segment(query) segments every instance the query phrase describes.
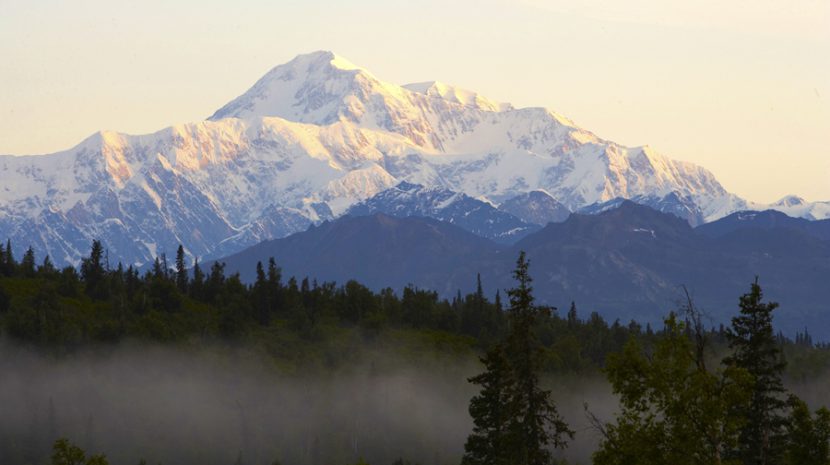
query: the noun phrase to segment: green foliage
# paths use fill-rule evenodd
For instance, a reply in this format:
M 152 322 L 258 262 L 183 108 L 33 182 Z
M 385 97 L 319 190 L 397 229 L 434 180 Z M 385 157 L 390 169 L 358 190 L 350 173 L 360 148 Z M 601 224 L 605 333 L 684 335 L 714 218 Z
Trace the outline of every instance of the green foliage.
M 602 425 L 603 439 L 593 461 L 599 465 L 639 463 L 704 464 L 728 463 L 723 456 L 737 443 L 739 431 L 744 424 L 743 418 L 731 415 L 733 407 L 746 405 L 749 400 L 748 392 L 752 379 L 745 370 L 734 367 L 713 371 L 707 370 L 702 354 L 688 336 L 685 325 L 672 314 L 666 321 L 666 333 L 649 352 L 636 340 L 628 341 L 622 353 L 610 355 L 606 371 L 614 391 L 620 398 L 620 411 L 614 424 Z
M 98 240 L 94 240 L 91 249 L 90 256 L 82 260 L 81 269 L 81 276 L 84 283 L 86 294 L 95 299 L 103 299 L 107 297 L 107 288 L 105 280 L 105 270 L 103 262 L 104 251 L 102 243 Z
M 756 280 L 749 292 L 740 298 L 740 314 L 734 318 L 729 331 L 722 331 L 731 351 L 722 361 L 720 371 L 706 369 L 709 342 L 699 314 L 689 302 L 686 314 L 689 325 L 680 324 L 673 314 L 666 322 L 666 330 L 653 348 L 645 350 L 636 339 L 629 342 L 622 353 L 609 356 L 606 371 L 615 393 L 620 396 L 621 410 L 614 424 L 607 425 L 597 424 L 605 437 L 594 457 L 596 464 L 653 463 L 694 464 L 725 463 L 748 464 L 809 463 L 828 463 L 828 440 L 830 436 L 830 411 L 822 408 L 813 417 L 804 403 L 792 395 L 786 402 L 782 378 L 785 366 L 780 345 L 786 340 L 773 334 L 772 313 L 777 303 L 763 303 L 761 289 Z M 806 332 L 794 345 L 801 351 L 809 339 Z
M 536 332 L 539 316 L 546 310 L 534 305 L 534 301 L 526 257 L 523 251 L 519 256 L 514 274 L 518 286 L 508 291 L 510 299 L 509 319 L 510 329 L 504 345 L 496 345 L 482 360 L 487 371 L 469 380 L 474 384 L 481 385 L 481 392 L 470 401 L 470 410 L 475 426 L 465 445 L 464 465 L 518 464 L 523 465 L 546 465 L 554 462 L 549 446 L 564 448 L 568 438 L 573 438 L 573 433 L 559 415 L 549 391 L 541 389 L 539 382 L 544 350 Z
M 574 434 L 560 417 L 549 392 L 540 388 L 539 375 L 542 370 L 543 349 L 535 331 L 540 315 L 551 311 L 535 305 L 531 285 L 532 280 L 528 272 L 529 263 L 526 259 L 525 253 L 521 252 L 518 258 L 516 268 L 513 274 L 518 286 L 508 290 L 510 305 L 508 313 L 510 328 L 505 345 L 513 382 L 508 385 L 510 420 L 509 448 L 513 456 L 513 463 L 532 465 L 544 465 L 552 462 L 552 456 L 548 446 L 563 448 L 567 445 L 567 437 L 572 438 Z
M 786 424 L 787 434 L 787 447 L 785 463 L 789 465 L 830 465 L 830 411 L 825 407 L 818 409 L 813 416 L 804 402 L 792 394 L 788 400 L 790 411 L 790 416 Z
M 87 457 L 84 451 L 64 438 L 56 440 L 53 446 L 53 453 L 51 457 L 51 465 L 109 465 L 106 457 L 102 454 L 94 455 Z
M 71 351 L 87 344 L 116 342 L 128 337 L 169 343 L 199 340 L 247 340 L 277 325 L 302 340 L 318 341 L 327 334 L 323 327 L 359 328 L 365 338 L 374 338 L 389 330 L 410 328 L 429 333 L 437 331 L 459 338 L 471 337 L 479 348 L 487 350 L 503 340 L 508 332 L 508 313 L 503 311 L 499 291 L 493 301 L 487 298 L 483 282 L 476 276 L 476 292 L 449 300 L 440 298 L 436 292 L 408 286 L 398 295 L 391 288 L 376 292 L 353 280 L 340 285 L 291 278 L 284 283 L 281 271 L 273 258 L 257 266 L 256 281 L 251 285 L 242 284 L 238 276 L 225 276 L 223 263 L 213 263 L 206 275 L 198 262 L 189 270 L 184 269 L 184 248 L 177 249 L 175 270 L 168 270 L 162 257 L 154 261 L 151 271 L 141 274 L 132 265 L 125 269 L 120 263 L 112 270 L 106 262 L 106 250 L 100 241 L 93 241 L 89 257 L 82 260 L 79 272 L 70 266 L 57 271 L 47 258 L 33 272 L 28 266 L 36 262 L 34 255 L 27 252 L 26 266 L 18 265 L 8 253 L 7 245 L 0 248 L 0 330 L 16 339 L 60 352 Z M 544 370 L 580 372 L 595 371 L 602 365 L 607 354 L 620 349 L 630 335 L 641 336 L 639 328 L 608 324 L 594 312 L 588 320 L 579 320 L 575 307 L 566 320 L 548 311 L 535 311 L 531 325 L 533 334 L 543 346 L 538 362 Z
M 188 274 L 185 262 L 184 248 L 180 244 L 177 249 L 176 260 L 176 284 L 179 291 L 183 293 L 187 292 L 188 280 Z
M 620 411 L 613 424 L 596 424 L 605 434 L 595 457 L 596 464 L 661 463 L 691 464 L 716 463 L 827 463 L 830 411 L 821 408 L 813 414 L 798 399 L 783 400 L 784 352 L 790 361 L 790 374 L 797 379 L 814 379 L 830 367 L 830 349 L 814 345 L 806 330 L 793 343 L 771 332 L 774 303 L 764 303 L 757 281 L 741 300 L 741 314 L 733 320 L 733 328 L 705 331 L 693 312 L 686 324 L 671 316 L 661 331 L 616 321 L 609 324 L 595 312 L 583 320 L 573 302 L 565 317 L 534 303 L 527 259 L 521 254 L 514 275 L 518 284 L 508 292 L 509 308 L 503 312 L 500 292 L 490 301 L 478 276 L 475 293 L 446 300 L 434 292 L 407 286 L 399 295 L 389 288 L 376 293 L 354 280 L 341 285 L 291 277 L 285 282 L 274 258 L 258 266 L 254 284 L 243 284 L 238 275 L 226 276 L 223 263 L 214 263 L 206 275 L 196 261 L 192 270 L 184 270 L 184 250 L 178 249 L 174 271 L 169 270 L 162 257 L 143 275 L 133 267 L 110 269 L 102 243 L 95 241 L 79 272 L 70 267 L 57 271 L 47 258 L 37 268 L 34 254 L 28 251 L 18 265 L 8 244 L 0 246 L 0 333 L 61 354 L 92 344 L 111 344 L 126 338 L 184 344 L 219 341 L 245 344 L 272 355 L 276 365 L 285 371 L 314 367 L 325 370 L 354 363 L 361 348 L 395 349 L 398 363 L 418 363 L 437 353 L 468 356 L 474 347 L 480 350 L 485 371 L 469 380 L 481 389 L 469 404 L 475 427 L 465 446 L 464 464 L 553 464 L 551 447 L 563 447 L 571 432 L 559 416 L 549 392 L 539 387 L 540 372 L 592 374 L 603 368 L 620 400 Z M 105 456 L 88 456 L 65 440 L 56 444 L 52 463 L 105 464 Z M 728 347 L 730 352 L 724 363 L 706 367 Z M 766 449 L 763 458 L 752 453 Z
M 485 368 L 484 372 L 469 379 L 469 382 L 482 387 L 479 393 L 470 400 L 469 412 L 474 422 L 474 427 L 465 444 L 465 453 L 462 460 L 462 465 L 507 465 L 512 462 L 508 445 L 510 415 L 508 411 L 510 398 L 508 391 L 512 378 L 503 346 L 497 345 L 480 360 Z
M 744 406 L 736 406 L 733 415 L 745 418 L 745 425 L 741 431 L 739 444 L 733 454 L 746 464 L 776 464 L 782 462 L 786 439 L 784 434 L 786 401 L 782 378 L 785 364 L 779 343 L 774 334 L 772 323 L 772 313 L 778 306 L 777 302 L 763 303 L 761 289 L 756 278 L 749 293 L 740 297 L 740 314 L 733 318 L 731 328 L 727 333 L 730 348 L 734 352 L 724 360 L 724 364 L 746 370 L 753 378 L 754 383 L 751 390 L 751 402 Z

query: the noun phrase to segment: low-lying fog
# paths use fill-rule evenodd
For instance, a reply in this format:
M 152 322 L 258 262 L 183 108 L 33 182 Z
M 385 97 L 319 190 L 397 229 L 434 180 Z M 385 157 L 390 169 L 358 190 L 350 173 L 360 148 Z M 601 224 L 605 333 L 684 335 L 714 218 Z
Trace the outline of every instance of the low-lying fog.
M 278 459 L 282 464 L 349 464 L 362 457 L 373 465 L 389 465 L 398 458 L 424 464 L 458 464 L 472 422 L 467 412 L 468 400 L 477 390 L 465 380 L 481 369 L 472 355 L 461 360 L 437 357 L 431 363 L 407 364 L 390 362 L 388 354 L 368 354 L 361 365 L 325 374 L 283 373 L 267 359 L 239 349 L 195 349 L 123 344 L 115 348 L 55 358 L 7 343 L 0 343 L 0 464 L 47 463 L 54 439 L 64 436 L 90 453 L 105 453 L 113 464 L 137 464 L 142 457 L 150 464 L 269 464 Z M 582 402 L 590 402 L 592 410 L 608 418 L 614 402 L 605 383 L 560 379 L 556 384 L 556 399 L 577 435 L 565 457 L 586 462 L 597 438 L 586 422 Z

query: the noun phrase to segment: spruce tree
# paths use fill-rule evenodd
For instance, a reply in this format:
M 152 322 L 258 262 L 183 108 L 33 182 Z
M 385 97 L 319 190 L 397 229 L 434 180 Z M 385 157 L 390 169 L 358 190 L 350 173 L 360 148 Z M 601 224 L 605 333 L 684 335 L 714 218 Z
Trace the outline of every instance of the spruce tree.
M 33 248 L 29 247 L 24 254 L 21 262 L 20 269 L 23 276 L 29 278 L 34 277 L 35 273 L 36 264 L 35 263 L 35 256 Z
M 7 276 L 11 276 L 15 273 L 16 269 L 16 263 L 14 258 L 11 244 L 10 240 L 7 240 L 5 249 L 1 249 L 3 252 L 2 257 L 2 272 Z
M 268 288 L 266 275 L 261 261 L 258 261 L 256 267 L 256 279 L 254 284 L 251 289 L 252 299 L 258 321 L 262 324 L 266 324 L 269 320 L 269 315 Z
M 178 247 L 176 257 L 176 283 L 178 288 L 180 292 L 184 293 L 187 291 L 188 283 L 188 274 L 185 263 L 185 255 L 184 250 L 181 244 Z
M 193 277 L 192 281 L 190 285 L 190 296 L 197 299 L 202 297 L 202 293 L 204 285 L 205 276 L 199 264 L 198 258 L 194 259 L 193 273 Z
M 509 404 L 508 389 L 513 380 L 503 346 L 497 345 L 480 359 L 486 371 L 469 379 L 470 383 L 481 386 L 481 392 L 470 400 L 469 412 L 474 421 L 474 427 L 465 444 L 465 451 L 461 465 L 508 465 L 512 463 L 508 445 L 510 416 L 508 410 Z
M 267 277 L 267 282 L 269 309 L 269 314 L 278 314 L 282 309 L 282 301 L 281 297 L 282 293 L 281 270 L 277 265 L 274 258 L 270 257 L 268 262 Z
M 44 258 L 42 263 L 38 269 L 38 273 L 47 276 L 53 275 L 56 271 L 53 263 L 48 254 Z
M 514 381 L 508 388 L 511 419 L 510 449 L 513 463 L 524 465 L 544 465 L 552 463 L 552 456 L 549 446 L 564 448 L 567 444 L 566 437 L 573 438 L 573 433 L 561 418 L 551 398 L 550 392 L 541 388 L 538 375 L 541 370 L 543 348 L 535 333 L 535 326 L 542 310 L 534 304 L 531 284 L 532 280 L 528 272 L 529 264 L 523 251 L 521 251 L 513 275 L 517 283 L 516 287 L 507 291 L 510 303 L 509 314 L 510 331 L 506 343 L 507 355 L 512 371 Z
M 484 311 L 485 299 L 481 279 L 480 273 L 477 273 L 477 282 L 475 298 L 477 315 L 478 313 L 479 317 L 484 315 Z
M 503 345 L 498 345 L 482 359 L 486 369 L 482 374 L 470 379 L 472 383 L 482 385 L 481 393 L 471 400 L 470 412 L 474 420 L 475 427 L 465 446 L 464 464 L 476 464 L 547 465 L 553 462 L 550 447 L 564 448 L 574 433 L 561 418 L 551 398 L 550 392 L 541 388 L 539 378 L 542 362 L 543 348 L 535 332 L 541 309 L 535 306 L 525 253 L 521 251 L 513 274 L 518 286 L 508 291 L 510 301 L 508 337 Z
M 751 401 L 748 406 L 733 413 L 743 417 L 746 422 L 740 433 L 739 443 L 733 455 L 746 465 L 781 464 L 786 442 L 786 438 L 784 433 L 786 404 L 785 391 L 781 378 L 785 365 L 780 347 L 772 328 L 772 313 L 778 306 L 776 302 L 762 303 L 762 291 L 757 279 L 752 283 L 750 292 L 740 297 L 740 314 L 732 319 L 732 327 L 726 332 L 732 354 L 724 359 L 725 364 L 744 369 L 753 377 L 754 381 L 751 391 Z
M 93 240 L 89 257 L 82 259 L 81 270 L 81 276 L 85 284 L 85 288 L 86 292 L 90 297 L 102 299 L 106 297 L 107 291 L 105 280 L 105 270 L 102 262 L 104 253 L 103 246 L 99 240 Z
M 568 328 L 572 329 L 576 327 L 578 323 L 578 316 L 575 302 L 572 300 L 569 310 L 567 314 L 567 320 Z

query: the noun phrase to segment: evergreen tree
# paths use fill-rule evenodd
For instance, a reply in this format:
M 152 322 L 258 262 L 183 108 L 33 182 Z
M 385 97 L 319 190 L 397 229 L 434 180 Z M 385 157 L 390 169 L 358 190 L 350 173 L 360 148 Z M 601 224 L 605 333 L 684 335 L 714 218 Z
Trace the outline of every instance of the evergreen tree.
M 43 260 L 42 264 L 38 268 L 38 273 L 45 276 L 50 276 L 55 274 L 56 270 L 53 263 L 48 255 L 46 255 Z
M 813 418 L 805 402 L 792 394 L 788 401 L 791 412 L 787 426 L 788 444 L 785 463 L 789 465 L 830 465 L 830 411 L 825 406 L 816 411 Z
M 772 313 L 778 306 L 776 302 L 762 303 L 762 289 L 756 280 L 752 283 L 750 292 L 740 297 L 740 314 L 732 319 L 732 327 L 726 332 L 732 354 L 724 359 L 725 364 L 744 369 L 755 379 L 751 392 L 751 402 L 747 407 L 733 412 L 747 420 L 733 455 L 747 465 L 771 465 L 781 463 L 786 439 L 784 434 L 786 402 L 782 380 L 782 373 L 786 365 L 772 326 Z
M 166 253 L 162 252 L 160 256 L 161 262 L 161 269 L 163 273 L 163 277 L 166 279 L 170 279 L 170 274 L 171 274 L 169 265 L 167 260 Z
M 283 306 L 282 295 L 281 270 L 277 265 L 275 260 L 273 257 L 269 257 L 267 275 L 267 289 L 269 308 L 269 314 L 276 314 L 280 312 Z
M 489 351 L 481 360 L 486 371 L 469 379 L 470 383 L 481 386 L 481 392 L 470 400 L 469 412 L 474 421 L 474 427 L 465 444 L 465 451 L 461 465 L 511 465 L 509 442 L 509 406 L 508 389 L 513 380 L 503 346 L 499 345 Z
M 541 370 L 543 350 L 534 330 L 541 311 L 534 303 L 531 284 L 532 280 L 528 272 L 529 263 L 523 250 L 518 257 L 516 268 L 512 274 L 518 285 L 508 291 L 510 304 L 509 313 L 510 330 L 506 343 L 507 354 L 514 381 L 508 388 L 510 415 L 510 435 L 509 448 L 514 463 L 521 465 L 545 465 L 552 462 L 552 455 L 549 446 L 564 448 L 567 444 L 567 437 L 573 438 L 573 433 L 559 415 L 550 393 L 540 387 L 539 374 Z
M 164 277 L 165 273 L 159 255 L 154 260 L 152 271 L 152 275 L 156 280 L 160 280 Z
M 539 375 L 542 363 L 543 347 L 537 337 L 535 330 L 542 310 L 535 306 L 525 253 L 521 251 L 513 274 L 518 286 L 508 291 L 510 301 L 509 316 L 510 329 L 505 344 L 496 346 L 482 361 L 487 371 L 469 380 L 482 386 L 482 392 L 471 400 L 470 411 L 476 427 L 465 445 L 465 464 L 488 464 L 547 465 L 553 462 L 550 446 L 564 448 L 573 433 L 559 415 L 550 393 L 540 387 Z
M 176 255 L 176 281 L 177 287 L 180 292 L 184 293 L 187 291 L 188 283 L 188 274 L 185 262 L 185 255 L 184 250 L 181 244 L 178 247 Z
M 7 240 L 5 248 L 0 247 L 0 268 L 0 272 L 6 276 L 11 276 L 15 273 L 16 267 L 16 263 L 13 255 L 12 248 L 10 240 Z
M 198 258 L 194 259 L 193 274 L 193 278 L 190 285 L 190 293 L 191 297 L 198 299 L 202 297 L 205 276 L 199 264 Z
M 223 288 L 225 283 L 224 269 L 225 264 L 217 261 L 212 264 L 210 272 L 206 280 L 204 288 L 204 298 L 209 302 L 214 302 L 219 295 Z
M 93 240 L 89 257 L 82 259 L 81 270 L 81 277 L 84 282 L 87 295 L 94 298 L 101 299 L 106 298 L 105 274 L 105 270 L 102 262 L 104 253 L 102 243 L 97 240 Z
M 258 320 L 260 324 L 267 324 L 269 317 L 269 312 L 268 285 L 266 275 L 261 261 L 258 261 L 256 267 L 256 278 L 251 290 L 252 297 L 252 301 L 256 314 Z
M 475 298 L 476 310 L 479 315 L 484 315 L 484 311 L 485 299 L 482 285 L 480 273 L 477 273 L 477 282 Z
M 24 277 L 30 278 L 34 277 L 36 264 L 35 263 L 35 256 L 33 248 L 30 246 L 25 252 L 20 265 L 20 270 Z
M 573 328 L 577 326 L 578 320 L 578 316 L 575 302 L 572 300 L 569 310 L 567 314 L 567 318 L 568 328 Z

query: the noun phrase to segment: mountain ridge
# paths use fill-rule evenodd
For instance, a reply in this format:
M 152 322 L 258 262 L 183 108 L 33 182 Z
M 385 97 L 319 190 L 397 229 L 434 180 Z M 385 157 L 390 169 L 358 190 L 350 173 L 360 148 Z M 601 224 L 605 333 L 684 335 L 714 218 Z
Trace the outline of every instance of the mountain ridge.
M 714 235 L 693 227 L 676 216 L 628 201 L 617 207 L 595 215 L 574 214 L 562 223 L 551 223 L 510 246 L 475 236 L 455 225 L 423 217 L 392 217 L 382 214 L 358 217 L 342 217 L 285 238 L 268 241 L 224 258 L 227 273 L 240 272 L 244 280 L 252 283 L 257 262 L 274 256 L 284 275 L 343 283 L 354 278 L 376 291 L 388 287 L 399 291 L 407 285 L 433 290 L 446 298 L 475 290 L 477 273 L 489 292 L 512 287 L 511 273 L 520 250 L 526 252 L 538 302 L 562 308 L 574 300 L 583 314 L 596 311 L 609 321 L 649 323 L 659 326 L 665 314 L 678 308 L 684 285 L 692 294 L 698 307 L 705 311 L 710 325 L 727 324 L 737 308 L 737 297 L 758 275 L 768 298 L 783 305 L 776 317 L 776 327 L 791 335 L 807 326 L 822 340 L 830 339 L 830 318 L 823 298 L 826 278 L 830 271 L 830 241 L 781 224 L 769 228 L 759 224 Z M 380 222 L 397 231 L 421 231 L 404 240 L 376 226 Z
M 102 239 L 114 257 L 127 263 L 143 264 L 183 243 L 189 258 L 220 256 L 270 238 L 281 237 L 343 214 L 352 206 L 402 182 L 450 190 L 495 205 L 539 189 L 570 210 L 616 198 L 663 198 L 672 192 L 691 200 L 705 222 L 748 207 L 747 201 L 727 192 L 707 170 L 689 163 L 670 160 L 646 146 L 629 148 L 599 138 L 552 111 L 540 108 L 518 108 L 495 103 L 474 92 L 436 82 L 412 89 L 385 82 L 330 52 L 317 52 L 300 56 L 269 71 L 244 93 L 219 109 L 208 120 L 176 125 L 146 135 L 128 135 L 110 131 L 99 131 L 69 150 L 41 156 L 0 156 L 0 235 L 10 238 L 19 251 L 30 245 L 41 253 L 48 253 L 57 264 L 77 264 L 91 239 Z

